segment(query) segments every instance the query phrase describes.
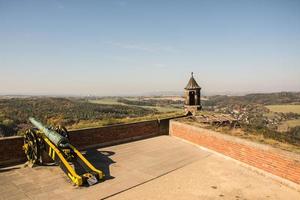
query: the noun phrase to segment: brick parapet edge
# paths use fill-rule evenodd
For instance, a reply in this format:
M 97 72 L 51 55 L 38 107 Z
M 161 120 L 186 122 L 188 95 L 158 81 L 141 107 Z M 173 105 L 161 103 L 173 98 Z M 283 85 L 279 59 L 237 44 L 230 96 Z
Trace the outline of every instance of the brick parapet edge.
M 183 116 L 178 116 L 175 117 L 163 119 L 144 121 L 124 124 L 115 125 L 93 128 L 82 129 L 70 131 L 70 140 L 73 145 L 78 149 L 83 150 L 89 148 L 108 146 L 143 139 L 160 135 L 169 135 L 169 120 Z M 24 162 L 26 161 L 26 157 L 22 148 L 23 144 L 23 137 L 17 136 L 9 137 L 0 138 L 0 167 L 4 167 Z
M 250 141 L 232 136 L 227 135 L 210 130 L 182 123 L 175 120 L 171 120 L 170 125 L 169 134 L 173 136 L 181 138 L 188 141 L 219 153 L 249 165 L 293 182 L 300 185 L 300 155 L 290 152 L 275 148 L 268 145 L 260 144 Z

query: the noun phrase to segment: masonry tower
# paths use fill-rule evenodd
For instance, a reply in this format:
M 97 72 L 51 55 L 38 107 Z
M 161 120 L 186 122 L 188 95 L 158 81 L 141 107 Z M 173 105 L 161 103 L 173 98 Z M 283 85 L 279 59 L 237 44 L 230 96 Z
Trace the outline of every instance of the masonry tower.
M 194 80 L 193 71 L 191 74 L 191 77 L 187 85 L 184 89 L 185 89 L 185 110 L 187 114 L 191 114 L 195 115 L 197 111 L 201 110 L 202 106 L 201 105 L 201 94 L 200 92 L 201 88 L 197 83 L 195 79 Z

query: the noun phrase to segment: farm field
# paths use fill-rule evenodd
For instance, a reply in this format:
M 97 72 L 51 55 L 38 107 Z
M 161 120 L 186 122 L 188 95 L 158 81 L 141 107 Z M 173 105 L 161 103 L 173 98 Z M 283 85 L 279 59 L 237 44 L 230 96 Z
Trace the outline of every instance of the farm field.
M 166 100 L 179 101 L 183 101 L 185 100 L 184 97 L 180 96 L 165 96 L 161 97 L 147 97 L 143 99 L 148 100 L 154 99 L 158 100 Z
M 300 105 L 270 105 L 266 106 L 270 111 L 275 112 L 288 113 L 290 112 L 300 114 Z
M 91 103 L 99 104 L 114 105 L 127 105 L 121 102 L 118 102 L 117 98 L 100 98 L 102 99 L 92 100 L 87 100 Z
M 295 119 L 293 120 L 288 120 L 281 123 L 278 127 L 278 131 L 283 132 L 289 131 L 287 130 L 290 128 L 294 128 L 292 127 L 300 126 L 300 119 Z
M 137 105 L 135 105 L 134 106 L 149 109 L 155 109 L 159 112 L 162 113 L 179 112 L 183 110 L 182 108 L 175 107 L 171 105 L 159 106 L 138 105 Z M 118 98 L 108 97 L 107 98 L 103 98 L 95 100 L 89 100 L 90 103 L 100 104 L 109 105 L 119 105 L 132 106 L 134 105 L 132 105 L 128 104 L 118 101 Z M 123 98 L 129 101 L 136 101 L 139 99 L 137 98 L 131 97 L 133 98 Z M 167 99 L 159 98 L 153 98 L 147 97 L 149 98 L 144 98 L 144 100 L 158 99 L 165 100 Z M 168 98 L 167 100 L 169 100 Z

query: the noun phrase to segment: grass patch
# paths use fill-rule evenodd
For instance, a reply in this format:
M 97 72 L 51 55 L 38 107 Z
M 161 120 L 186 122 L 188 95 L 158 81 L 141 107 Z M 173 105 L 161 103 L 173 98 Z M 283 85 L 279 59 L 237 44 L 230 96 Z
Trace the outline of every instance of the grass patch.
M 300 114 L 300 105 L 269 105 L 267 106 L 266 106 L 269 110 L 273 112 L 286 113 L 291 113 L 289 112 Z

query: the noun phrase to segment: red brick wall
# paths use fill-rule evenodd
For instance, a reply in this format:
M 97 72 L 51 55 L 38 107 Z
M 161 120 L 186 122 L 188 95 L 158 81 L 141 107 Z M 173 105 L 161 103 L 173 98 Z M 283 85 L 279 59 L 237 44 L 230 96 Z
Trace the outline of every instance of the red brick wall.
M 300 155 L 274 148 L 270 146 L 266 145 L 259 144 L 242 139 L 222 134 L 209 130 L 185 124 L 172 120 L 170 123 L 170 135 L 178 137 L 202 146 L 238 160 L 250 165 L 299 184 L 300 184 Z
M 70 131 L 70 141 L 75 147 L 79 149 L 83 149 L 95 146 L 104 146 L 116 144 L 149 137 L 160 135 L 167 135 L 169 131 L 169 119 L 164 119 L 162 120 L 156 120 L 133 123 L 109 126 L 96 128 L 85 129 Z M 0 138 L 0 167 L 22 162 L 26 160 L 24 152 L 22 148 L 23 144 L 23 138 L 18 136 L 14 137 Z
M 23 138 L 18 136 L 14 137 L 0 138 L 0 168 L 2 165 L 11 164 L 22 162 L 26 160 L 24 152 L 22 148 L 23 144 Z
M 104 127 L 87 129 L 83 129 L 70 132 L 70 142 L 76 147 L 80 149 L 107 144 L 107 145 L 116 144 L 124 141 L 128 141 L 152 136 L 160 134 L 159 128 L 159 124 L 157 120 L 152 121 L 148 121 L 128 124 L 108 126 Z

